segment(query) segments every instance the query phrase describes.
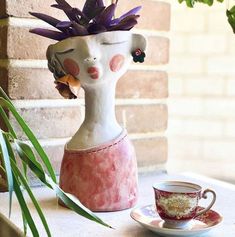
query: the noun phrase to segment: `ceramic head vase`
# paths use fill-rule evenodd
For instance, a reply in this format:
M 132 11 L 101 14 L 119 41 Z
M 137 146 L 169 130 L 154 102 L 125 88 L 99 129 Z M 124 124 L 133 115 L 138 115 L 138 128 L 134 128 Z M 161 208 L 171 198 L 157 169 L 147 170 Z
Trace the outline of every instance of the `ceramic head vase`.
M 56 80 L 57 88 L 62 95 L 67 98 L 76 98 L 78 89 L 81 87 L 85 90 L 85 118 L 79 129 L 71 139 L 65 146 L 64 156 L 61 167 L 60 180 L 60 185 L 63 190 L 76 196 L 85 206 L 94 211 L 111 211 L 120 210 L 132 207 L 136 203 L 138 191 L 137 184 L 137 169 L 135 152 L 133 146 L 128 138 L 126 130 L 119 125 L 116 119 L 115 112 L 115 89 L 117 81 L 127 70 L 129 65 L 133 58 L 133 54 L 139 56 L 138 52 L 144 52 L 146 48 L 146 39 L 141 35 L 137 34 L 133 34 L 129 31 L 123 30 L 113 30 L 87 35 L 70 37 L 48 47 L 47 53 L 48 65 Z

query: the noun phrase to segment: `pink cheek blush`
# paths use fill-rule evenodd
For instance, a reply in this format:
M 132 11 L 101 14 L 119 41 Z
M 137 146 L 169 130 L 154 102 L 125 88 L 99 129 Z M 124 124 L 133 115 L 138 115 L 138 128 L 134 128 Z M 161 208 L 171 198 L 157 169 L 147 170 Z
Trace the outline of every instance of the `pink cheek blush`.
M 118 54 L 114 56 L 111 60 L 109 65 L 112 72 L 116 72 L 120 70 L 122 67 L 124 63 L 125 59 L 125 57 L 123 55 L 119 54 Z
M 68 58 L 66 58 L 63 63 L 64 67 L 66 71 L 67 72 L 73 76 L 74 76 L 74 77 L 78 75 L 80 71 L 78 64 L 72 59 Z

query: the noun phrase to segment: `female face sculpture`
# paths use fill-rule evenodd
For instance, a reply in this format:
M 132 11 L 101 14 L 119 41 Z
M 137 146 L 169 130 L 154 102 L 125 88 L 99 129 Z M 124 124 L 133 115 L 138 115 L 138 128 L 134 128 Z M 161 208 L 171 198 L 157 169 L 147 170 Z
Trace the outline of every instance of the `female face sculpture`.
M 131 52 L 137 49 L 145 50 L 146 46 L 146 40 L 142 35 L 134 34 L 128 31 L 114 31 L 112 32 L 107 32 L 94 35 L 72 37 L 49 46 L 47 51 L 48 65 L 50 70 L 54 73 L 54 77 L 59 81 L 60 78 L 66 75 L 70 75 L 74 78 L 75 82 L 66 82 L 72 90 L 78 85 L 79 81 L 84 90 L 90 87 L 97 86 L 107 83 L 115 82 L 126 72 L 127 68 L 131 61 Z
M 86 103 L 85 119 L 78 131 L 73 137 L 68 144 L 68 148 L 83 148 L 97 145 L 110 140 L 117 136 L 123 130 L 116 120 L 114 107 L 115 105 L 115 86 L 117 81 L 126 71 L 132 59 L 131 53 L 137 49 L 144 51 L 146 47 L 146 39 L 141 35 L 132 33 L 128 31 L 112 31 L 93 35 L 73 37 L 67 39 L 50 46 L 47 51 L 48 65 L 50 70 L 53 72 L 56 79 L 57 88 L 62 96 L 66 98 L 76 98 L 77 92 L 80 86 L 85 90 L 85 105 Z

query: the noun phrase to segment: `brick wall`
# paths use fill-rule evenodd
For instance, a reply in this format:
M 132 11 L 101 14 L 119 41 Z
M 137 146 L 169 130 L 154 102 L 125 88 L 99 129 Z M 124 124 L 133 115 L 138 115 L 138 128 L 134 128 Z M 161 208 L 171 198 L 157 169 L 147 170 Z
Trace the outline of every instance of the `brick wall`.
M 47 63 L 45 59 L 45 52 L 47 47 L 52 41 L 29 33 L 28 30 L 36 26 L 46 26 L 41 21 L 31 18 L 27 11 L 38 11 L 55 15 L 62 18 L 55 9 L 49 8 L 53 1 L 45 1 L 5 0 L 5 3 L 0 5 L 0 59 L 0 65 L 1 85 L 13 100 L 15 105 L 45 147 L 58 173 L 63 152 L 63 144 L 75 133 L 82 121 L 84 112 L 83 92 L 78 100 L 64 100 L 54 88 L 53 77 L 47 68 Z M 167 110 L 166 99 L 168 95 L 168 77 L 164 65 L 168 63 L 169 55 L 169 42 L 168 35 L 170 19 L 170 5 L 164 2 L 147 0 L 135 0 L 129 1 L 119 0 L 119 12 L 127 10 L 137 5 L 143 5 L 140 22 L 135 31 L 146 35 L 149 42 L 146 63 L 143 65 L 139 64 L 132 65 L 129 71 L 120 81 L 117 88 L 117 117 L 121 124 L 125 123 L 136 148 L 140 170 L 144 170 L 159 167 L 163 168 L 167 158 L 167 140 L 164 135 L 167 125 Z M 83 1 L 68 0 L 71 4 L 80 6 Z M 16 125 L 16 129 L 22 137 L 20 129 Z
M 225 13 L 226 8 L 225 4 L 217 4 L 213 7 L 201 6 L 198 3 L 194 9 L 188 9 L 174 1 L 172 1 L 171 42 L 171 55 L 169 83 L 170 92 L 169 111 L 169 169 L 176 171 L 186 171 L 190 170 L 219 178 L 235 180 L 234 151 L 235 135 L 235 36 L 232 32 L 226 18 Z

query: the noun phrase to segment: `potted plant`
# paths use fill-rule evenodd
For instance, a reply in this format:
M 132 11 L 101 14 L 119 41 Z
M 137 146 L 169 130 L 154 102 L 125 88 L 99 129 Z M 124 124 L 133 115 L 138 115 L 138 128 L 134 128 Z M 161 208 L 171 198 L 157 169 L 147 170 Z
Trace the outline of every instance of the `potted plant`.
M 48 47 L 47 52 L 48 66 L 55 78 L 56 87 L 64 98 L 73 99 L 77 98 L 77 92 L 81 86 L 85 92 L 85 118 L 81 126 L 72 138 L 65 146 L 64 155 L 61 167 L 60 178 L 60 186 L 64 191 L 74 195 L 87 207 L 93 211 L 115 211 L 132 207 L 136 203 L 138 194 L 136 157 L 133 145 L 127 135 L 127 131 L 118 124 L 115 114 L 115 90 L 118 79 L 125 73 L 132 59 L 136 62 L 143 62 L 145 57 L 146 41 L 142 35 L 133 34 L 129 31 L 137 22 L 138 17 L 137 13 L 141 7 L 137 7 L 117 18 L 114 17 L 117 1 L 113 2 L 106 8 L 102 0 L 87 0 L 82 10 L 72 7 L 64 0 L 56 0 L 56 4 L 51 6 L 64 11 L 69 19 L 68 21 L 61 21 L 41 13 L 30 13 L 36 17 L 45 21 L 55 27 L 58 31 L 36 28 L 30 32 L 60 41 Z
M 131 207 L 135 204 L 137 197 L 137 169 L 134 149 L 127 136 L 127 132 L 117 123 L 114 112 L 115 87 L 118 80 L 125 72 L 132 58 L 136 62 L 144 62 L 146 41 L 142 35 L 133 34 L 128 31 L 137 24 L 138 12 L 141 7 L 137 7 L 117 18 L 114 17 L 117 1 L 105 8 L 103 0 L 87 0 L 82 11 L 72 7 L 64 0 L 56 0 L 56 4 L 51 6 L 64 11 L 70 21 L 60 21 L 50 16 L 38 13 L 30 13 L 34 16 L 47 22 L 60 31 L 55 31 L 44 29 L 34 29 L 30 32 L 61 41 L 48 47 L 47 53 L 49 69 L 54 73 L 56 88 L 65 98 L 76 98 L 77 91 L 81 87 L 85 90 L 86 110 L 86 117 L 80 129 L 66 146 L 64 158 L 61 170 L 62 176 L 60 183 L 61 189 L 57 184 L 56 177 L 49 159 L 31 130 L 16 110 L 13 104 L 1 88 L 0 91 L 0 115 L 6 126 L 8 131 L 0 130 L 0 172 L 1 188 L 9 191 L 9 216 L 11 212 L 12 193 L 15 193 L 21 208 L 25 234 L 28 226 L 34 236 L 40 236 L 24 197 L 24 188 L 32 201 L 46 230 L 48 236 L 51 236 L 50 230 L 39 204 L 34 196 L 27 179 L 27 170 L 30 169 L 41 182 L 49 188 L 54 190 L 57 196 L 63 204 L 79 214 L 89 219 L 105 226 L 110 227 L 83 205 L 75 196 L 79 198 L 88 207 L 96 211 L 105 210 L 119 210 Z M 19 140 L 7 116 L 5 109 L 10 111 L 30 141 L 26 142 Z M 85 149 L 85 155 L 91 158 L 85 160 L 82 154 L 82 162 L 76 163 L 77 153 L 82 153 Z M 74 181 L 71 189 L 69 185 L 71 177 L 75 179 L 80 177 L 79 186 Z M 89 194 L 91 186 L 95 187 L 94 196 Z M 22 163 L 23 171 L 18 168 L 18 158 Z M 90 153 L 94 154 L 94 147 L 99 154 L 91 157 Z M 98 166 L 98 176 L 92 176 Z M 76 54 L 78 48 L 82 53 L 82 57 Z M 101 55 L 103 59 L 95 65 Z M 74 166 L 83 171 L 78 173 Z M 104 175 L 104 180 L 98 177 Z M 91 175 L 92 179 L 84 176 Z M 86 164 L 87 160 L 91 163 Z M 91 130 L 89 126 L 93 126 Z

